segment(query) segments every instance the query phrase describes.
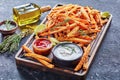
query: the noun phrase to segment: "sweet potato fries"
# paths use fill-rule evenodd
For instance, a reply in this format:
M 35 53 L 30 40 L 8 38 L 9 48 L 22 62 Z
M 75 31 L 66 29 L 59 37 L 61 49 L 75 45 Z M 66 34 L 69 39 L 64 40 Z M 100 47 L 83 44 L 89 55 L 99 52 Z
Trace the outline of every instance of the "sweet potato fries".
M 44 31 L 38 33 L 39 36 L 48 36 L 52 34 L 54 37 L 60 41 L 68 41 L 76 43 L 81 46 L 87 45 L 90 44 L 90 43 L 94 38 L 95 40 L 96 34 L 100 31 L 101 27 L 107 22 L 106 18 L 104 21 L 101 17 L 100 11 L 97 10 L 87 6 L 85 7 L 78 5 L 69 4 L 67 5 L 59 6 L 53 9 L 51 13 L 47 16 L 46 28 Z
M 84 6 L 69 4 L 67 5 L 59 6 L 53 9 L 49 15 L 47 16 L 47 20 L 45 24 L 46 24 L 46 29 L 41 32 L 38 33 L 39 38 L 40 37 L 47 36 L 51 36 L 51 35 L 55 37 L 57 40 L 62 41 L 69 41 L 77 44 L 82 47 L 86 47 L 86 49 L 84 49 L 84 53 L 80 61 L 76 67 L 75 67 L 74 71 L 77 71 L 81 69 L 83 65 L 83 64 L 87 63 L 88 59 L 88 57 L 90 50 L 91 46 L 90 48 L 90 44 L 96 37 L 98 32 L 100 32 L 102 27 L 103 27 L 103 25 L 109 20 L 107 19 L 102 19 L 101 17 L 101 13 L 100 11 L 88 6 L 82 7 Z

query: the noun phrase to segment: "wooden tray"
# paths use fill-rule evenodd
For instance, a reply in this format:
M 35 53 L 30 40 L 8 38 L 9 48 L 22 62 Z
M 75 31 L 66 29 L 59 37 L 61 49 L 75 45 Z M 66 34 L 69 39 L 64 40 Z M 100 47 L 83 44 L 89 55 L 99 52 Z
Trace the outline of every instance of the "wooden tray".
M 22 66 L 26 66 L 36 69 L 38 69 L 45 72 L 45 71 L 49 71 L 49 72 L 58 74 L 66 76 L 74 76 L 80 79 L 80 78 L 85 77 L 89 69 L 93 60 L 93 58 L 94 58 L 97 51 L 100 45 L 105 34 L 106 33 L 112 19 L 112 15 L 110 15 L 110 17 L 108 21 L 104 27 L 102 27 L 101 31 L 97 34 L 97 38 L 90 44 L 92 45 L 91 50 L 89 54 L 88 69 L 88 70 L 84 71 L 81 69 L 80 71 L 76 72 L 73 71 L 73 70 L 66 68 L 54 67 L 56 68 L 51 69 L 44 66 L 38 62 L 28 59 L 24 57 L 23 56 L 24 52 L 23 54 L 23 51 L 21 47 L 20 49 L 17 53 L 15 57 L 17 66 L 21 65 Z M 35 38 L 34 39 L 35 35 L 33 34 L 32 34 L 25 44 L 26 45 L 30 48 L 31 48 L 31 45 L 33 41 Z M 57 4 L 56 6 L 55 4 L 55 8 L 57 6 L 62 6 L 61 4 Z M 46 17 L 42 22 L 43 24 L 46 20 Z

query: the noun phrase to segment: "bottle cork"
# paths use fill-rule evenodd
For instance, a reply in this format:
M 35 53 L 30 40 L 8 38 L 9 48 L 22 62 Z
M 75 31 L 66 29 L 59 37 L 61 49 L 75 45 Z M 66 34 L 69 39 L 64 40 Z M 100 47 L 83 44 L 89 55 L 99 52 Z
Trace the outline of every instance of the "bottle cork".
M 52 9 L 51 8 L 50 6 L 43 6 L 45 7 L 41 7 L 40 9 L 42 13 L 46 12 Z

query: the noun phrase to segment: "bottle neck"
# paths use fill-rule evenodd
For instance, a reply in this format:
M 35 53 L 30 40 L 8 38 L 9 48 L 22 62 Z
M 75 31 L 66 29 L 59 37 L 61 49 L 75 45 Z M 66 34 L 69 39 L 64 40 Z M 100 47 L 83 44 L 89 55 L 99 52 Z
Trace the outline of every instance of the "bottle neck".
M 45 6 L 40 8 L 41 13 L 47 12 L 47 11 L 51 10 L 51 7 L 49 6 Z

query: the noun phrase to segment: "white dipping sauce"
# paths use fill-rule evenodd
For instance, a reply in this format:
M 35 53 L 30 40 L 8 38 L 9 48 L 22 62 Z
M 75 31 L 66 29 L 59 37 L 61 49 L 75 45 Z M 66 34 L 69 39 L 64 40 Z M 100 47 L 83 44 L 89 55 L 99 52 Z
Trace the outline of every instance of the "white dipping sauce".
M 57 46 L 54 50 L 54 55 L 58 58 L 64 60 L 75 60 L 81 57 L 83 52 L 82 52 L 81 48 L 78 48 L 80 47 L 75 45 L 75 44 L 64 44 Z

